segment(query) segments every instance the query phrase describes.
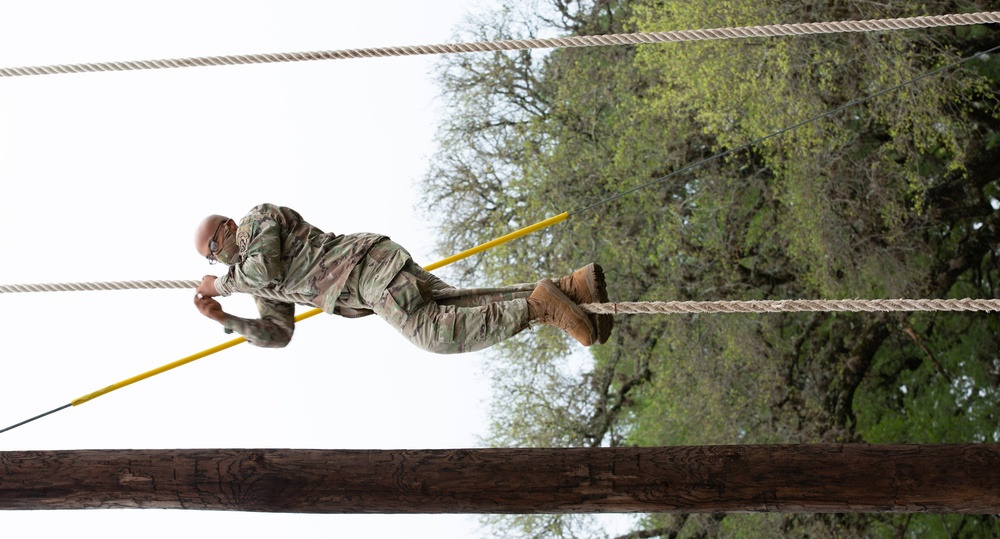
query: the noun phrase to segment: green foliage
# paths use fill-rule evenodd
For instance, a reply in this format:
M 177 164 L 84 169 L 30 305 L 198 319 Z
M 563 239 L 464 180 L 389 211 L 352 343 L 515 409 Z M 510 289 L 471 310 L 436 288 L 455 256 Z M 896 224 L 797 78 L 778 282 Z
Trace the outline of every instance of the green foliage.
M 560 539 L 577 539 L 583 537 L 591 537 L 595 539 L 602 539 L 608 536 L 599 532 L 594 532 L 596 519 L 589 515 L 576 515 L 552 514 L 550 515 L 521 515 L 499 516 L 491 515 L 485 516 L 480 520 L 484 525 L 493 528 L 494 532 L 492 535 L 498 539 L 539 539 L 543 538 Z
M 998 297 L 1000 217 L 993 203 L 1000 194 L 997 99 L 1000 57 L 977 59 L 775 136 L 784 128 L 912 79 L 1000 41 L 990 26 L 654 45 L 468 55 L 447 59 L 438 69 L 450 115 L 439 132 L 440 152 L 423 185 L 428 213 L 440 221 L 442 252 L 464 249 L 564 211 L 579 210 L 569 221 L 466 261 L 451 278 L 492 282 L 520 282 L 562 274 L 592 260 L 604 264 L 612 301 L 815 298 Z M 487 443 L 508 446 L 659 445 L 751 443 L 999 441 L 1000 329 L 994 316 L 963 314 L 801 314 L 618 317 L 611 342 L 583 353 L 560 334 L 545 327 L 496 348 L 490 366 L 495 391 Z M 731 1 L 648 0 L 518 5 L 511 3 L 472 22 L 470 38 L 513 38 L 554 32 L 590 34 L 903 16 L 985 10 L 987 2 L 947 2 Z M 836 515 L 647 515 L 637 528 L 685 537 L 801 537 L 992 536 L 998 523 L 989 517 Z M 520 537 L 599 537 L 572 517 L 537 516 L 487 519 L 496 530 L 517 529 Z M 682 168 L 729 149 L 730 154 L 681 173 Z
M 1000 360 L 995 353 L 1000 347 L 1000 324 L 995 317 L 955 314 L 944 316 L 922 315 L 911 317 L 912 337 L 903 332 L 897 334 L 896 346 L 883 347 L 876 357 L 869 376 L 858 392 L 858 430 L 866 440 L 875 443 L 943 443 L 1000 442 L 1000 426 L 997 419 L 1000 402 L 996 381 L 1000 373 Z M 941 350 L 947 350 L 949 354 L 938 357 Z
M 922 214 L 925 194 L 940 174 L 963 169 L 965 141 L 970 137 L 969 123 L 952 120 L 952 108 L 982 87 L 979 78 L 956 78 L 947 82 L 937 78 L 897 91 L 841 113 L 757 143 L 753 155 L 774 177 L 766 180 L 774 206 L 777 247 L 798 270 L 796 275 L 815 293 L 822 296 L 865 295 L 880 292 L 896 295 L 906 293 L 907 274 L 891 281 L 889 290 L 874 290 L 884 284 L 867 271 L 864 259 L 885 240 L 896 244 Z M 711 137 L 713 151 L 731 149 L 765 137 L 855 99 L 903 83 L 946 61 L 947 53 L 933 62 L 908 50 L 930 46 L 930 39 L 921 34 L 881 33 L 685 43 L 672 48 L 645 46 L 637 53 L 637 64 L 671 82 L 652 88 L 648 106 L 669 110 L 684 102 L 699 132 Z M 689 1 L 641 4 L 635 8 L 638 30 L 649 31 L 756 24 L 781 19 L 803 20 L 802 12 L 792 11 L 787 2 L 726 2 L 711 7 Z M 742 174 L 734 174 L 701 191 L 712 201 L 741 190 Z M 891 272 L 908 272 L 906 259 L 887 266 Z M 746 166 L 746 161 L 734 155 L 732 166 Z M 706 209 L 717 211 L 713 202 L 705 201 Z

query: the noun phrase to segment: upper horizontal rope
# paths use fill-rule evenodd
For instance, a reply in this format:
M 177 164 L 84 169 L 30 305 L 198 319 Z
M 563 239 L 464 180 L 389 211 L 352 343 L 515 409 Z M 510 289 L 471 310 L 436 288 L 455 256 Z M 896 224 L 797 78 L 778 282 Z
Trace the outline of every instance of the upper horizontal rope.
M 591 46 L 624 45 L 745 38 L 914 29 L 934 27 L 995 23 L 1000 22 L 1000 12 L 967 13 L 900 18 L 789 24 L 707 29 L 530 39 L 501 40 L 493 41 L 321 51 L 219 56 L 187 58 L 0 68 L 0 77 L 136 70 L 293 62 L 360 58 L 425 55 Z
M 581 304 L 581 309 L 586 312 L 601 314 L 684 314 L 707 313 L 765 313 L 788 312 L 882 312 L 905 311 L 1000 311 L 1000 299 L 967 299 L 958 299 L 799 300 L 700 301 L 632 302 Z M 147 280 L 139 281 L 56 283 L 0 285 L 0 293 L 64 291 L 88 291 L 142 289 L 196 289 L 200 281 L 190 280 Z M 280 293 L 269 289 L 257 290 L 254 295 L 282 301 L 289 301 L 304 305 L 313 305 L 308 298 L 300 295 Z

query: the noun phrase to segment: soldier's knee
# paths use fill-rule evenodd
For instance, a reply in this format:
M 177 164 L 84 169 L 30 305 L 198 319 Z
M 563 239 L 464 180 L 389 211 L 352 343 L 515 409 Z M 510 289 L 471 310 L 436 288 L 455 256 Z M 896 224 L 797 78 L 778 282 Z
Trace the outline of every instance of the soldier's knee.
M 460 340 L 456 338 L 455 325 L 456 318 L 453 307 L 441 306 L 429 306 L 425 309 L 412 314 L 400 330 L 403 335 L 413 344 L 424 351 L 441 354 L 461 353 L 467 351 Z

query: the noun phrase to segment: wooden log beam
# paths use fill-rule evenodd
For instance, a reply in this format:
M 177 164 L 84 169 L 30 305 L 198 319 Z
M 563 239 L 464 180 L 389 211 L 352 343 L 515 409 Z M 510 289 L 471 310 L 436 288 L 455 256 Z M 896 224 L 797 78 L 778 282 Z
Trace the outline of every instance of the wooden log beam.
M 0 451 L 0 509 L 154 508 L 321 513 L 572 513 L 631 512 L 901 512 L 1000 513 L 1000 444 L 912 445 L 820 444 L 613 448 L 403 450 L 324 450 L 252 449 Z

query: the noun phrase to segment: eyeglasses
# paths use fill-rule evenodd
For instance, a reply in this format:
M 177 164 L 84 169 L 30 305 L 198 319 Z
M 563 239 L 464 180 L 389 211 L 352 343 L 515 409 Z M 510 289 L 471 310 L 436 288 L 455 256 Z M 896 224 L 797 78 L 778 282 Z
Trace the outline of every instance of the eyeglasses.
M 206 257 L 210 265 L 215 264 L 218 260 L 216 254 L 219 249 L 219 244 L 215 239 L 219 231 L 228 221 L 222 221 L 217 227 L 215 231 L 212 236 L 208 245 L 210 254 Z

